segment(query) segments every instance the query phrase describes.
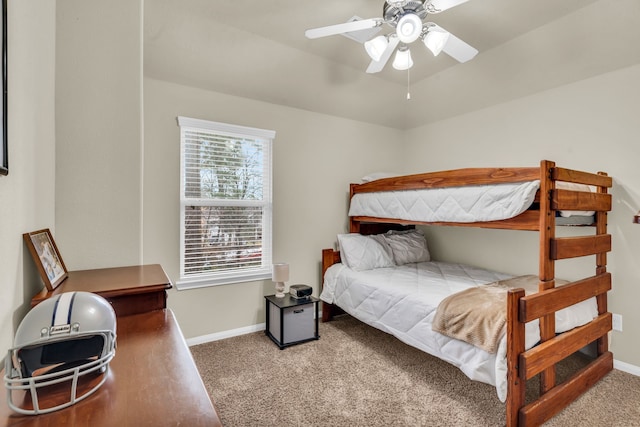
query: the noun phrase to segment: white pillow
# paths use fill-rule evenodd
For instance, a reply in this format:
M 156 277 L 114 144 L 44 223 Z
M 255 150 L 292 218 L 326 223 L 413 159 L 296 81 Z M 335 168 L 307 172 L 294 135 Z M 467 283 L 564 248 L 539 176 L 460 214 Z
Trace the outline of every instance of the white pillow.
M 391 249 L 396 266 L 410 263 L 425 262 L 430 261 L 430 254 L 427 245 L 426 238 L 421 230 L 409 230 L 405 231 L 390 231 L 383 236 Z
M 390 267 L 394 265 L 391 250 L 382 236 L 367 236 L 356 233 L 342 234 L 338 235 L 338 241 L 340 248 L 342 262 L 351 269 L 358 271 L 368 270 L 377 268 Z
M 561 181 L 556 181 L 556 189 L 561 189 L 577 191 L 590 192 L 592 191 L 591 187 L 585 184 L 574 183 Z M 564 217 L 579 216 L 592 216 L 596 213 L 593 211 L 560 211 L 560 216 Z
M 375 172 L 367 175 L 361 178 L 361 183 L 365 183 L 385 178 L 399 176 L 400 174 L 388 172 Z

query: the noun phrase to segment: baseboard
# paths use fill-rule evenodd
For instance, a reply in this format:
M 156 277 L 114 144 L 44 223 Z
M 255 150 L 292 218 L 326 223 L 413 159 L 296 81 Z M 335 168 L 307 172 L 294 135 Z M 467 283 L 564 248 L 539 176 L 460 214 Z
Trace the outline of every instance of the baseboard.
M 619 370 L 625 372 L 638 376 L 640 376 L 640 367 L 624 362 L 620 361 L 614 359 L 614 368 Z
M 234 329 L 206 335 L 190 338 L 186 340 L 188 346 L 192 346 L 206 343 L 242 335 L 255 332 L 264 331 L 266 328 L 266 324 L 264 323 L 254 325 L 235 329 Z
M 246 327 L 234 329 L 206 335 L 186 339 L 187 346 L 192 346 L 206 343 L 242 335 L 255 332 L 264 331 L 266 328 L 266 323 L 258 324 Z M 320 320 L 322 316 L 322 311 L 320 310 L 318 314 Z

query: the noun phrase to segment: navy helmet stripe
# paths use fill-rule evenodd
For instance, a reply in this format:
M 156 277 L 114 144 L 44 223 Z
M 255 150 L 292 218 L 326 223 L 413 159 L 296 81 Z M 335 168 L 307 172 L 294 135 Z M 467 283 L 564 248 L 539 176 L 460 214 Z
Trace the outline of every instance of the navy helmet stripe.
M 59 302 L 61 297 L 60 295 L 56 298 L 51 321 L 51 326 L 54 326 L 55 324 L 55 320 Z
M 74 300 L 76 296 L 76 292 L 74 292 L 70 302 L 69 305 L 68 316 L 67 320 L 67 324 L 71 324 L 71 319 L 74 301 Z
M 54 309 L 54 315 L 53 322 L 52 326 L 58 326 L 68 324 L 70 319 L 71 305 L 75 296 L 75 292 L 68 292 L 66 293 L 62 293 L 56 301 Z

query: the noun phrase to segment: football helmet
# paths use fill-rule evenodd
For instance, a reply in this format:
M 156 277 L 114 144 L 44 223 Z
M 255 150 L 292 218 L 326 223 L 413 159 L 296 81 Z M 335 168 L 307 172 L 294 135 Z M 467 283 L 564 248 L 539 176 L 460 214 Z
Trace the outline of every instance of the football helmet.
M 13 346 L 6 355 L 4 382 L 7 392 L 8 404 L 11 409 L 22 414 L 34 415 L 51 412 L 70 406 L 92 394 L 106 381 L 109 363 L 115 355 L 116 341 L 116 315 L 110 303 L 97 294 L 86 292 L 68 292 L 56 296 L 39 303 L 28 312 L 17 329 Z M 57 398 L 42 399 L 46 394 Z

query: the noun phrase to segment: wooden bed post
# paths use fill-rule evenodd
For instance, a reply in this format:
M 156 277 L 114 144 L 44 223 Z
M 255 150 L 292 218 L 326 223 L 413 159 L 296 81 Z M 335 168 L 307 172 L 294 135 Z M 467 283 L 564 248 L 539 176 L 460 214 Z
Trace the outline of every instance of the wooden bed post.
M 605 235 L 608 233 L 607 228 L 607 211 L 596 211 L 596 235 Z M 601 252 L 596 255 L 596 275 L 607 273 L 607 252 Z M 602 355 L 608 352 L 608 335 L 605 334 L 595 342 L 598 356 Z M 598 309 L 598 313 L 601 314 L 608 312 L 607 293 L 604 293 L 597 296 L 596 298 Z M 608 188 L 604 186 L 597 186 L 597 193 L 604 194 L 608 194 Z M 607 174 L 603 172 L 598 172 L 598 175 L 607 176 Z
M 519 321 L 519 300 L 526 295 L 524 289 L 514 289 L 508 291 L 507 298 L 507 387 L 506 412 L 506 427 L 515 427 L 519 425 L 519 411 L 525 404 L 525 393 L 526 379 L 521 373 L 520 368 L 519 355 L 525 351 L 525 323 Z
M 350 233 L 360 233 L 360 222 L 353 219 L 355 218 L 351 216 L 349 216 L 349 223 Z M 350 204 L 353 197 L 355 192 L 355 187 L 358 185 L 351 183 L 350 186 L 349 202 Z
M 552 178 L 552 170 L 555 166 L 555 162 L 543 160 L 540 165 L 540 220 L 539 235 L 540 239 L 539 268 L 539 291 L 544 291 L 555 287 L 555 265 L 554 261 L 550 256 L 550 250 L 551 242 L 555 237 L 555 211 L 551 209 L 551 194 L 555 187 L 555 182 Z M 540 317 L 540 329 L 541 343 L 555 337 L 555 313 Z M 555 366 L 551 366 L 540 373 L 540 394 L 544 394 L 555 386 L 556 378 Z
M 332 249 L 323 249 L 322 252 L 322 264 L 321 287 L 323 284 L 323 282 L 327 269 L 334 264 L 341 262 L 340 253 L 335 251 Z M 322 322 L 327 322 L 332 320 L 334 314 L 340 314 L 341 310 L 337 307 L 332 304 L 327 303 L 322 300 Z
M 323 282 L 326 271 L 334 262 L 334 251 L 331 249 L 324 249 L 322 252 L 322 264 L 321 287 L 323 284 Z M 327 322 L 332 320 L 333 314 L 333 305 L 322 301 L 322 322 Z

